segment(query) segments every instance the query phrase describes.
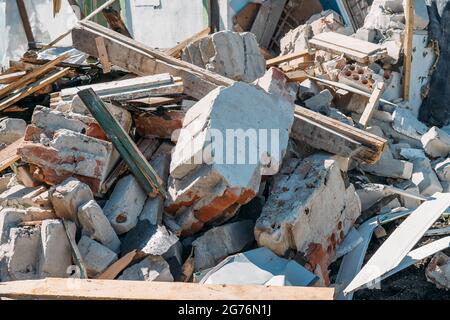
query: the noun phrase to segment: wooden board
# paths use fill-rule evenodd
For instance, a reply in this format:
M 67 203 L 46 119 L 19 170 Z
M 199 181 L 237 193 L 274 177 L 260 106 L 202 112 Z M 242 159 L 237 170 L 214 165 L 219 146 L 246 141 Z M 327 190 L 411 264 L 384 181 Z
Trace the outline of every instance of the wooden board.
M 93 56 L 98 56 L 95 44 L 95 38 L 99 36 L 104 38 L 105 43 L 111 63 L 139 75 L 147 75 L 165 73 L 169 73 L 173 76 L 178 76 L 182 78 L 185 90 L 185 93 L 197 99 L 201 99 L 208 93 L 219 86 L 228 86 L 234 83 L 234 81 L 186 62 L 179 60 L 157 50 L 148 47 L 132 39 L 127 38 L 120 34 L 91 22 L 81 22 L 82 26 L 76 27 L 72 30 L 73 45 L 75 48 Z
M 359 118 L 359 123 L 364 127 L 366 127 L 372 116 L 379 104 L 380 99 L 384 91 L 385 85 L 384 87 L 384 82 L 377 82 L 374 87 L 375 87 L 367 105 L 360 119 Z
M 310 55 L 310 54 L 309 50 L 304 50 L 299 52 L 298 52 L 281 56 L 279 56 L 269 60 L 267 60 L 266 65 L 268 68 L 272 66 L 276 66 L 282 63 L 288 62 L 296 59 L 303 58 Z
M 125 255 L 115 262 L 110 266 L 102 273 L 98 276 L 97 275 L 97 279 L 109 280 L 113 280 L 114 279 L 131 263 L 137 254 L 137 250 L 133 250 Z
M 49 72 L 58 64 L 66 59 L 71 55 L 65 54 L 61 56 L 50 62 L 49 62 L 41 67 L 39 67 L 22 77 L 17 81 L 1 89 L 0 90 L 0 98 L 9 93 L 17 89 L 29 84 L 34 81 L 38 78 Z
M 414 0 L 406 0 L 405 14 L 406 24 L 405 28 L 404 47 L 404 60 L 403 64 L 404 68 L 403 87 L 403 97 L 404 101 L 409 101 L 409 96 L 411 77 L 411 68 L 413 51 L 414 15 Z
M 291 136 L 294 140 L 305 142 L 315 148 L 345 157 L 350 157 L 363 162 L 370 164 L 376 163 L 380 158 L 387 145 L 387 141 L 377 136 L 343 123 L 339 121 L 302 107 L 296 105 L 294 124 L 292 128 Z
M 0 101 L 0 111 L 5 109 L 19 101 L 24 98 L 42 89 L 48 85 L 53 83 L 59 79 L 65 76 L 70 70 L 70 68 L 65 68 L 63 70 L 49 74 L 44 78 L 24 88 Z
M 386 273 L 398 266 L 420 239 L 423 235 L 442 214 L 450 205 L 450 193 L 435 193 L 430 199 L 422 204 L 402 222 L 372 256 L 351 282 L 344 290 L 344 293 L 350 293 L 380 278 Z
M 191 37 L 181 42 L 174 47 L 166 51 L 166 54 L 172 57 L 178 58 L 181 56 L 182 50 L 188 46 L 189 44 L 197 41 L 206 37 L 210 34 L 212 28 L 208 27 L 203 30 L 197 33 Z
M 309 44 L 313 47 L 319 49 L 339 55 L 343 54 L 347 57 L 363 64 L 375 61 L 383 58 L 387 56 L 387 51 L 382 46 L 348 36 L 333 32 L 324 32 L 313 37 L 313 39 L 309 40 Z
M 333 300 L 334 288 L 284 286 L 230 285 L 205 285 L 192 283 L 172 282 L 157 282 L 116 280 L 70 279 L 48 278 L 41 280 L 31 280 L 0 283 L 0 297 L 23 299 L 39 298 L 44 299 L 64 299 L 127 300 L 139 299 L 146 300 L 266 300 Z
M 17 154 L 17 150 L 23 142 L 23 138 L 21 138 L 8 146 L 4 149 L 0 151 L 0 172 L 7 168 L 13 164 L 21 158 Z
M 99 59 L 102 66 L 103 71 L 105 74 L 110 72 L 111 70 L 111 64 L 108 57 L 108 53 L 105 45 L 104 40 L 102 37 L 97 37 L 95 40 Z
M 19 72 L 14 72 L 0 75 L 0 84 L 9 84 L 13 82 L 18 80 L 23 77 L 27 73 L 24 71 L 17 71 Z
M 233 17 L 233 21 L 234 27 L 236 31 L 243 32 L 250 31 L 251 28 L 255 20 L 260 8 L 261 4 L 255 3 L 248 3 L 246 6 Z

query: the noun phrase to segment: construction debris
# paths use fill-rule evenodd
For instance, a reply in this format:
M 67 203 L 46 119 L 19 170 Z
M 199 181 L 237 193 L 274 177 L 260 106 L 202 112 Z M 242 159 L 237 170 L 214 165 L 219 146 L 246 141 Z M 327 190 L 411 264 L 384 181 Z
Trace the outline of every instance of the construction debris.
M 28 42 L 29 50 L 9 40 L 0 42 L 0 298 L 98 298 L 193 299 L 206 298 L 261 299 L 333 299 L 391 298 L 390 283 L 405 285 L 400 294 L 427 288 L 411 296 L 444 296 L 449 287 L 449 249 L 450 164 L 450 121 L 447 102 L 449 44 L 445 32 L 449 8 L 438 8 L 435 0 L 387 0 L 291 1 L 224 1 L 201 12 L 209 17 L 196 16 L 184 2 L 151 1 L 147 4 L 127 4 L 133 9 L 124 16 L 120 3 L 109 0 L 60 34 L 43 39 L 25 12 L 35 12 L 24 1 L 18 1 L 21 20 L 20 37 Z M 55 20 L 65 11 L 65 1 L 54 1 L 49 11 Z M 109 26 L 89 21 L 102 11 Z M 151 13 L 152 31 L 137 11 Z M 9 22 L 0 26 L 0 37 L 9 36 Z M 156 37 L 159 21 L 165 21 L 166 29 Z M 6 12 L 0 1 L 0 21 Z

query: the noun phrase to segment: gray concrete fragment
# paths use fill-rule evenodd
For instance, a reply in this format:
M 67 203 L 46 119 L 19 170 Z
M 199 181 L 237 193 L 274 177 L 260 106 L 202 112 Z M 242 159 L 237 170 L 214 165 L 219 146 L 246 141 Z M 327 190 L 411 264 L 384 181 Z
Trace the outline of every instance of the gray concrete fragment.
M 10 242 L 9 251 L 6 255 L 7 269 L 8 274 L 6 280 L 2 275 L 2 281 L 29 280 L 37 278 L 37 274 L 41 244 L 40 228 L 29 228 L 21 227 L 19 228 L 12 228 L 10 231 Z
M 254 223 L 250 220 L 246 220 L 228 224 L 218 227 L 213 228 L 200 237 L 195 240 L 192 244 L 194 248 L 195 270 L 198 271 L 215 266 L 221 260 L 231 254 L 239 252 L 254 241 L 253 230 Z
M 117 254 L 112 251 L 106 247 L 95 241 L 86 236 L 82 236 L 82 237 L 78 243 L 78 247 L 85 267 L 89 277 L 93 278 L 94 277 L 106 270 L 106 268 L 116 261 L 118 257 Z
M 103 210 L 104 213 L 107 217 L 115 231 L 119 235 L 127 232 L 136 226 L 140 214 L 143 208 L 147 196 L 133 175 L 127 175 L 119 180 Z
M 439 157 L 447 157 L 450 152 L 450 135 L 443 130 L 436 127 L 432 127 L 429 131 L 422 136 L 421 140 L 423 147 L 425 151 L 429 156 L 434 158 Z
M 328 89 L 325 89 L 318 94 L 304 101 L 304 105 L 308 108 L 314 111 L 319 112 L 322 108 L 326 107 L 324 108 L 330 107 L 331 103 L 333 99 L 333 95 L 331 93 Z
M 402 107 L 397 107 L 393 113 L 393 121 L 392 126 L 396 131 L 413 139 L 420 140 L 422 136 L 428 131 L 428 127 L 417 119 L 411 111 L 407 109 Z
M 82 227 L 82 234 L 87 236 L 101 243 L 105 246 L 116 253 L 119 253 L 120 249 L 120 241 L 118 237 L 107 218 L 104 214 L 102 208 L 94 201 L 96 200 L 92 200 L 79 207 L 78 212 L 78 218 L 80 223 Z
M 69 178 L 59 185 L 50 189 L 50 199 L 54 208 L 55 212 L 58 217 L 70 220 L 78 224 L 78 220 L 77 216 L 78 208 L 83 204 L 89 201 L 94 199 L 93 194 L 89 186 L 83 183 L 73 177 Z
M 438 176 L 440 181 L 450 182 L 450 158 L 445 158 L 447 159 L 440 158 L 433 162 L 433 166 L 434 170 Z
M 25 121 L 21 119 L 11 118 L 6 118 L 0 122 L 0 144 L 3 143 L 8 145 L 23 137 L 25 132 L 26 127 L 27 125 Z
M 425 196 L 431 196 L 437 192 L 442 192 L 443 189 L 437 176 L 432 167 L 430 160 L 427 158 L 418 158 L 413 161 L 414 167 L 413 172 L 411 177 L 411 181 L 419 188 L 421 194 Z
M 68 268 L 72 265 L 72 254 L 64 226 L 61 220 L 44 220 L 41 226 L 41 234 L 42 252 L 39 259 L 39 278 L 53 277 L 60 278 L 65 278 L 69 276 Z M 72 238 L 75 239 L 76 231 L 76 227 L 75 223 L 68 221 L 69 230 L 68 231 Z
M 166 253 L 174 244 L 178 242 L 178 238 L 176 235 L 172 234 L 163 226 L 152 225 L 148 220 L 141 220 L 136 226 L 136 227 L 129 231 L 122 240 L 121 251 L 121 256 L 133 250 L 146 254 L 158 256 Z
M 169 265 L 162 257 L 158 256 L 148 256 L 140 262 L 126 269 L 123 273 L 117 280 L 147 281 L 170 282 L 175 281 L 170 271 Z
M 432 259 L 428 265 L 425 272 L 427 280 L 435 284 L 438 288 L 448 290 L 450 289 L 450 258 L 443 253 L 437 253 Z

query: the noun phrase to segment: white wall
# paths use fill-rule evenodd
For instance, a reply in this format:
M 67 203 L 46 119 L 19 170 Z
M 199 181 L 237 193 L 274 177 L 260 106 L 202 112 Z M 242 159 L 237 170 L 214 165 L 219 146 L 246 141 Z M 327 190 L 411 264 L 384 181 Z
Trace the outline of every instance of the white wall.
M 126 0 L 126 20 L 127 26 L 134 39 L 152 47 L 165 49 L 170 48 L 182 41 L 209 26 L 207 12 L 203 4 L 210 1 L 198 0 Z
M 50 42 L 68 30 L 72 28 L 78 19 L 67 1 L 62 1 L 62 6 L 60 12 L 53 18 L 53 0 L 25 0 L 24 2 L 26 7 L 31 27 L 36 41 L 46 44 Z M 6 61 L 5 56 L 11 60 L 17 60 L 28 50 L 28 43 L 16 3 L 16 1 L 10 0 L 0 0 L 0 63 Z M 72 44 L 70 34 L 65 40 L 61 41 L 60 45 L 70 46 Z M 5 17 L 2 19 L 2 7 L 4 7 Z M 6 41 L 6 49 L 1 46 Z M 1 30 L 3 25 L 5 30 Z

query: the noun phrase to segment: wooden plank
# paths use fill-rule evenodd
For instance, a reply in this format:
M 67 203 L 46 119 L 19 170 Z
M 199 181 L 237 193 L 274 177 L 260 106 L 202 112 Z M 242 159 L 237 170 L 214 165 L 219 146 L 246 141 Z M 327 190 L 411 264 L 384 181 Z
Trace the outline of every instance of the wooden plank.
M 0 151 L 0 172 L 7 168 L 13 164 L 21 158 L 17 154 L 17 150 L 23 142 L 23 138 L 21 138 L 9 145 L 7 147 Z
M 182 50 L 188 46 L 189 44 L 197 41 L 208 36 L 209 35 L 211 31 L 210 27 L 208 27 L 203 30 L 197 33 L 191 37 L 181 42 L 174 47 L 166 51 L 166 55 L 173 57 L 178 58 L 181 56 Z
M 99 59 L 102 66 L 103 72 L 103 73 L 108 74 L 111 70 L 111 64 L 108 57 L 108 53 L 105 45 L 104 40 L 102 37 L 97 37 L 95 40 Z
M 14 72 L 0 75 L 0 84 L 9 84 L 13 82 L 18 80 L 25 75 L 26 75 L 26 72 L 24 71 L 17 71 L 19 72 Z
M 434 199 L 426 201 L 422 204 L 407 218 L 402 223 L 389 237 L 372 256 L 352 281 L 344 290 L 344 294 L 350 293 L 380 278 L 386 273 L 398 266 L 416 244 L 423 235 L 442 214 L 450 205 L 450 193 L 436 193 L 431 197 Z
M 313 47 L 319 49 L 339 55 L 343 54 L 348 58 L 352 59 L 360 63 L 366 64 L 383 58 L 387 55 L 387 51 L 382 46 L 358 39 L 333 32 L 324 32 L 313 37 L 313 39 L 309 40 L 309 44 Z
M 47 73 L 52 70 L 55 66 L 71 56 L 69 54 L 65 54 L 61 56 L 50 62 L 49 62 L 33 71 L 28 73 L 17 81 L 9 85 L 4 88 L 0 89 L 0 98 L 3 98 L 5 95 L 34 81 L 39 77 Z
M 31 280 L 0 283 L 0 296 L 9 298 L 26 299 L 34 298 L 49 299 L 73 299 L 130 300 L 134 299 L 149 300 L 267 300 L 333 300 L 334 289 L 317 287 L 279 286 L 235 285 L 208 285 L 192 283 L 172 282 L 158 282 L 114 280 L 97 280 L 48 278 L 41 280 Z
M 296 59 L 303 58 L 312 54 L 307 50 L 303 50 L 303 51 L 276 57 L 267 61 L 266 64 L 267 67 L 276 66 L 282 63 L 288 62 Z
M 288 80 L 286 81 L 291 82 L 301 82 L 309 78 L 309 75 L 303 70 L 295 70 L 291 71 L 285 72 L 285 74 Z
M 119 12 L 116 10 L 111 6 L 102 10 L 103 15 L 107 21 L 110 28 L 115 31 L 127 37 L 132 38 L 132 37 L 121 17 Z
M 36 48 L 36 44 L 34 36 L 32 31 L 28 14 L 24 3 L 23 0 L 16 0 L 16 3 L 18 8 L 22 23 L 28 43 L 28 45 L 30 49 L 34 49 Z
M 404 101 L 408 101 L 409 97 L 411 77 L 411 69 L 413 49 L 413 43 L 414 11 L 414 0 L 406 0 L 405 15 L 406 23 L 405 27 L 404 48 L 404 57 L 403 68 L 404 72 L 403 81 L 403 97 Z
M 350 157 L 369 164 L 377 162 L 380 158 L 387 145 L 387 141 L 377 136 L 343 123 L 339 121 L 302 107 L 296 105 L 295 112 L 294 124 L 292 128 L 291 137 L 296 140 L 305 142 L 314 147 L 328 152 L 346 157 Z
M 219 86 L 228 86 L 234 83 L 234 81 L 186 62 L 176 59 L 156 50 L 149 48 L 134 40 L 129 38 L 91 22 L 83 22 L 81 27 L 75 27 L 72 32 L 73 46 L 82 51 L 93 56 L 97 56 L 97 51 L 95 48 L 95 38 L 99 36 L 104 37 L 110 60 L 113 64 L 139 75 L 146 75 L 164 73 L 169 73 L 174 76 L 178 76 L 182 78 L 184 83 L 185 93 L 197 99 L 201 99 L 208 93 Z
M 364 111 L 360 119 L 359 118 L 359 123 L 365 128 L 370 120 L 374 112 L 378 106 L 385 87 L 384 82 L 377 82 L 374 87 L 374 89 L 367 105 L 366 106 Z
M 0 111 L 5 109 L 10 106 L 24 98 L 40 90 L 46 86 L 53 83 L 67 74 L 70 70 L 70 68 L 66 68 L 62 70 L 51 74 L 50 74 L 44 78 L 20 90 L 16 93 L 0 101 Z
M 111 280 L 115 279 L 124 269 L 128 267 L 128 266 L 133 260 L 136 256 L 137 254 L 137 250 L 133 250 L 122 257 L 106 269 L 103 273 L 96 277 L 96 279 Z
M 99 97 L 95 93 L 91 88 L 78 92 L 78 95 L 91 113 L 120 154 L 141 186 L 150 197 L 155 197 L 159 194 L 166 197 L 167 193 L 163 186 L 162 180 L 146 159 L 130 137 L 124 130 L 111 113 Z

